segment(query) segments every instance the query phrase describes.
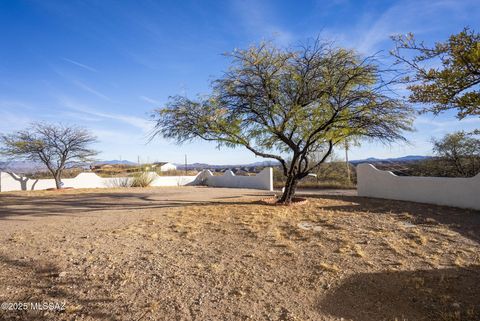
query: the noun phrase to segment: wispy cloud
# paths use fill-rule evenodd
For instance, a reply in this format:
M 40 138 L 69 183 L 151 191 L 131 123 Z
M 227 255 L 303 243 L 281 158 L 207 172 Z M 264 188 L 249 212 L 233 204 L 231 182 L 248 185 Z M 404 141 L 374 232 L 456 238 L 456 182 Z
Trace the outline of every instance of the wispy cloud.
M 91 128 L 90 131 L 96 136 L 104 143 L 117 144 L 141 144 L 142 142 L 139 137 L 135 137 L 124 132 L 117 130 L 111 130 L 95 128 Z
M 146 96 L 139 96 L 140 99 L 151 104 L 158 105 L 160 104 L 160 102 L 156 100 Z
M 444 120 L 433 118 L 428 118 L 423 116 L 419 117 L 415 120 L 415 126 L 424 126 L 429 128 L 428 133 L 443 133 L 450 132 L 458 130 L 465 130 L 467 131 L 472 130 L 480 126 L 480 118 L 465 118 L 461 120 L 454 119 L 450 120 Z
M 78 87 L 98 97 L 111 102 L 112 100 L 111 98 L 92 88 L 86 84 L 78 80 L 72 80 L 73 84 L 74 84 Z
M 295 36 L 292 33 L 281 27 L 273 16 L 274 8 L 267 5 L 267 3 L 253 0 L 237 0 L 233 2 L 233 9 L 246 29 L 248 33 L 268 39 L 272 39 L 282 45 L 290 45 Z
M 62 58 L 63 60 L 80 67 L 87 70 L 94 72 L 98 72 L 98 70 L 92 67 L 74 60 L 66 58 Z
M 93 115 L 87 114 L 81 112 L 67 111 L 63 111 L 62 110 L 61 115 L 68 119 L 72 119 L 77 121 L 94 122 L 101 122 L 102 120 L 103 119 Z
M 112 102 L 112 99 L 106 95 L 91 87 L 91 86 L 68 74 L 59 69 L 54 66 L 52 66 L 52 70 L 62 78 L 70 82 L 77 87 L 87 92 L 107 101 Z
M 25 127 L 34 120 L 28 116 L 4 110 L 0 110 L 0 118 L 2 121 L 0 124 L 0 133 L 5 133 L 21 129 Z M 35 119 L 35 121 L 39 121 L 39 119 Z
M 381 43 L 389 40 L 390 36 L 397 34 L 404 34 L 410 32 L 417 34 L 422 34 L 440 30 L 448 24 L 448 21 L 444 21 L 444 17 L 441 13 L 446 11 L 450 12 L 453 20 L 457 18 L 461 21 L 461 17 L 467 13 L 469 9 L 478 0 L 467 0 L 463 1 L 449 0 L 435 0 L 425 1 L 412 0 L 408 1 L 401 1 L 388 7 L 382 12 L 365 11 L 362 18 L 354 29 L 350 28 L 344 31 L 329 29 L 324 30 L 323 34 L 332 37 L 364 54 L 373 54 L 382 48 Z M 429 20 L 429 24 L 424 22 Z
M 112 120 L 118 121 L 132 126 L 141 130 L 143 134 L 148 134 L 152 128 L 152 124 L 147 120 L 143 118 L 135 116 L 123 114 L 115 113 L 101 112 L 96 109 L 86 105 L 77 102 L 65 97 L 60 98 L 60 103 L 64 106 L 72 110 L 89 115 Z
M 31 104 L 18 101 L 3 100 L 1 101 L 0 102 L 0 108 L 3 109 L 25 109 L 30 110 L 35 109 Z

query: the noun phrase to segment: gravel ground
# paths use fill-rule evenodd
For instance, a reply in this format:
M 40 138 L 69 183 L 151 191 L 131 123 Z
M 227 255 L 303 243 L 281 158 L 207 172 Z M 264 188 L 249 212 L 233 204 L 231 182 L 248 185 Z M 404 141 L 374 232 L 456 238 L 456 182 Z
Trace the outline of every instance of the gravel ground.
M 290 207 L 261 205 L 255 202 L 273 193 L 250 190 L 183 187 L 169 188 L 126 189 L 7 193 L 0 194 L 0 302 L 12 303 L 0 309 L 0 320 L 354 320 L 358 321 L 403 320 L 480 320 L 480 212 L 404 202 L 379 200 L 356 197 L 354 191 L 334 191 L 308 192 L 306 204 Z M 56 303 L 61 311 L 32 309 L 31 303 Z

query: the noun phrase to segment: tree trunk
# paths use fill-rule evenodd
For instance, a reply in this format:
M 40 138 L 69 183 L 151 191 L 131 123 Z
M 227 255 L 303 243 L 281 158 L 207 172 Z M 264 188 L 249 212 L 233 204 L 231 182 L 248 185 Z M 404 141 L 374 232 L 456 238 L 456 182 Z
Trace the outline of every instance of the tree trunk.
M 349 185 L 351 182 L 351 177 L 349 164 L 348 153 L 348 148 L 349 150 L 348 144 L 349 143 L 345 142 L 345 160 L 346 164 L 347 178 Z
M 283 194 L 280 200 L 279 199 L 279 203 L 290 205 L 295 194 L 298 182 L 298 178 L 297 178 L 293 175 L 287 177 L 287 180 L 285 185 Z
M 61 175 L 58 173 L 54 175 L 55 182 L 56 186 L 57 189 L 61 189 L 62 187 L 61 179 Z

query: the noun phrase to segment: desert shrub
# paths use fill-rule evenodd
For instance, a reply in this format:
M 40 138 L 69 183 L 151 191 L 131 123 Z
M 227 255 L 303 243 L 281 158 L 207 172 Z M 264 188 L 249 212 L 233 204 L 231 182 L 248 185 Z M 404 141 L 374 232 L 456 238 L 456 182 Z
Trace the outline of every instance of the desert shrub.
M 154 178 L 154 177 L 151 172 L 146 172 L 142 171 L 144 172 L 138 172 L 134 174 L 131 180 L 131 187 L 148 187 L 153 182 Z
M 395 174 L 401 176 L 416 176 L 439 177 L 470 177 L 474 176 L 480 172 L 480 157 L 459 158 L 458 163 L 468 170 L 463 173 L 459 173 L 457 166 L 451 162 L 443 158 L 437 157 L 433 157 L 428 159 L 413 162 L 403 163 L 374 164 L 378 169 L 391 171 Z
M 109 179 L 107 185 L 109 187 L 115 188 L 120 187 L 131 187 L 132 181 L 130 178 L 126 177 L 117 177 L 113 178 Z
M 36 171 L 38 172 L 26 173 L 15 173 L 26 177 L 27 177 L 31 179 L 51 179 L 51 173 L 50 173 L 46 171 Z M 74 178 L 79 174 L 83 172 L 83 170 L 79 168 L 72 168 L 70 169 L 65 169 L 62 173 L 62 178 Z
M 159 168 L 154 171 L 160 176 L 194 176 L 198 174 L 198 171 L 192 170 L 188 170 L 187 172 L 184 170 L 175 170 L 161 171 Z
M 351 177 L 351 182 L 348 181 L 347 171 L 345 162 L 337 161 L 331 161 L 333 162 L 324 163 L 317 169 L 313 173 L 317 175 L 316 177 L 309 176 L 301 180 L 298 185 L 299 188 L 334 188 L 339 189 L 350 188 L 354 188 L 356 183 L 356 170 L 354 166 L 350 164 L 349 165 Z M 285 177 L 282 171 L 279 167 L 274 167 L 274 185 L 277 189 L 283 187 L 285 182 Z

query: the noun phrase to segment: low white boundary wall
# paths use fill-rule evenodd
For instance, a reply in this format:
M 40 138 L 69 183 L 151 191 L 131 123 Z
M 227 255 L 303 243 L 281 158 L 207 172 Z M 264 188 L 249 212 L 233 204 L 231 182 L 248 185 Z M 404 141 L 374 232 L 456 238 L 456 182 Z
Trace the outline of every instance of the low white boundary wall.
M 389 171 L 385 171 L 379 170 L 370 164 L 359 164 L 357 167 L 357 187 L 359 196 L 410 201 L 465 208 L 480 210 L 480 174 L 470 178 L 419 177 L 405 176 L 398 176 Z
M 230 171 L 225 172 L 222 176 L 214 176 L 210 171 L 205 170 L 195 176 L 160 176 L 153 172 L 148 173 L 154 177 L 154 179 L 150 186 L 173 186 L 196 185 L 203 185 L 217 187 L 223 187 L 246 188 L 273 190 L 273 173 L 272 168 L 266 168 L 261 172 L 254 176 L 236 176 Z M 55 188 L 55 181 L 52 179 L 31 179 L 19 176 L 13 173 L 0 172 L 0 192 L 9 191 L 32 190 L 42 190 L 50 188 Z M 81 173 L 74 178 L 62 179 L 64 187 L 81 188 L 99 188 L 118 187 L 120 182 L 132 179 L 127 177 L 113 178 L 103 178 L 93 173 Z
M 214 176 L 211 171 L 207 170 L 202 171 L 198 176 L 197 184 L 200 184 L 215 187 L 223 187 L 244 188 L 259 189 L 273 191 L 273 169 L 270 167 L 262 170 L 261 172 L 254 176 L 236 176 L 233 172 L 229 170 L 225 172 L 222 176 Z

